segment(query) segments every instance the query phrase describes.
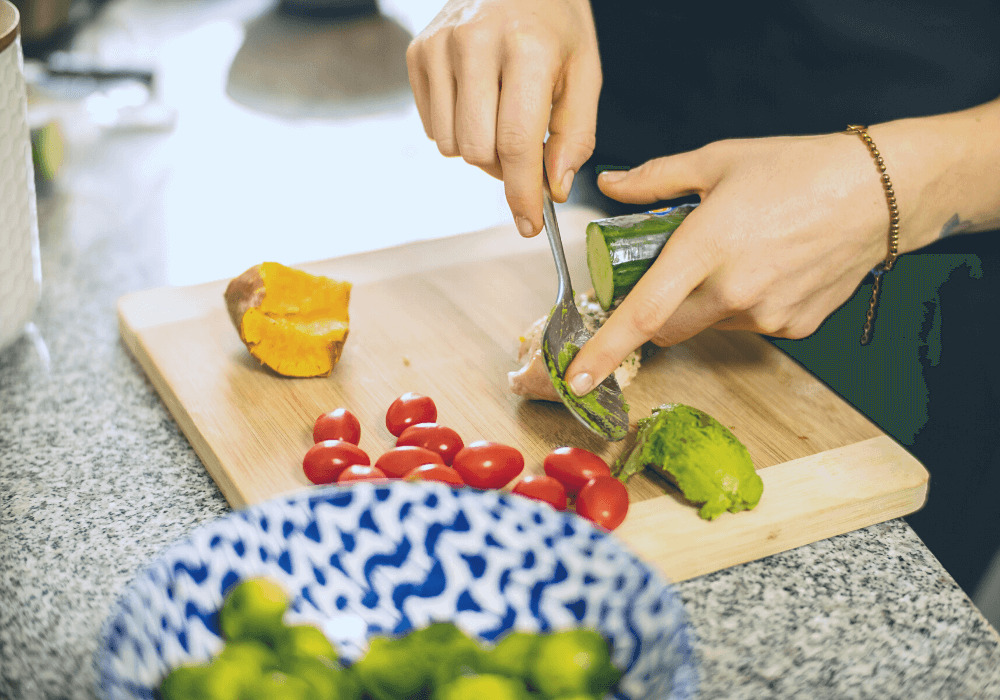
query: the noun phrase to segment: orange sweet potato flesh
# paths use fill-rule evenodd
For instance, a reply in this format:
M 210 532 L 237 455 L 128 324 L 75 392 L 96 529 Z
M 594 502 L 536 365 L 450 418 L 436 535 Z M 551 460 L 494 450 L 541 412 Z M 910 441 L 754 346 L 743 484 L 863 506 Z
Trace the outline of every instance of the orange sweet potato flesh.
M 349 325 L 348 309 L 351 284 L 314 275 L 273 262 L 266 262 L 251 268 L 230 282 L 224 295 L 230 317 L 251 355 L 279 374 L 291 377 L 328 376 L 339 359 L 348 335 Z

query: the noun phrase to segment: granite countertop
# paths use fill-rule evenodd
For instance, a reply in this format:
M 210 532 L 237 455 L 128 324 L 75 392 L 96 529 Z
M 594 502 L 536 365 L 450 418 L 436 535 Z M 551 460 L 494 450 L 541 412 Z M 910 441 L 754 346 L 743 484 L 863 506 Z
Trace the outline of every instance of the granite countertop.
M 170 283 L 171 216 L 165 215 L 178 132 L 108 134 L 68 152 L 66 167 L 53 189 L 38 196 L 44 293 L 31 331 L 0 355 L 0 698 L 94 698 L 93 658 L 100 627 L 119 591 L 163 549 L 201 524 L 226 513 L 230 509 L 147 378 L 119 339 L 115 303 L 122 294 Z M 678 584 L 695 632 L 703 698 L 1000 698 L 1000 638 L 905 522 L 895 520 Z

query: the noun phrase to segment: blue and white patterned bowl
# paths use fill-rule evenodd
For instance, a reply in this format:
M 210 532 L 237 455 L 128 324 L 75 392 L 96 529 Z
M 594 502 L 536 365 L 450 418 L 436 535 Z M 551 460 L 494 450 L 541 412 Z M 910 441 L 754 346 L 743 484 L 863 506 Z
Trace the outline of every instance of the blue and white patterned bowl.
M 170 668 L 182 663 L 205 661 L 222 649 L 216 616 L 231 585 L 244 578 L 266 575 L 283 584 L 293 598 L 286 622 L 317 624 L 327 633 L 345 664 L 364 654 L 369 636 L 400 633 L 438 621 L 452 621 L 471 636 L 490 642 L 512 630 L 545 631 L 577 626 L 593 627 L 613 643 L 613 662 L 625 671 L 616 697 L 625 700 L 679 700 L 696 695 L 697 676 L 689 629 L 680 599 L 655 572 L 610 536 L 576 515 L 557 512 L 546 505 L 497 491 L 455 490 L 438 483 L 393 482 L 313 489 L 234 512 L 197 529 L 190 538 L 171 547 L 129 585 L 106 620 L 96 656 L 99 695 L 109 700 L 153 698 L 153 689 Z

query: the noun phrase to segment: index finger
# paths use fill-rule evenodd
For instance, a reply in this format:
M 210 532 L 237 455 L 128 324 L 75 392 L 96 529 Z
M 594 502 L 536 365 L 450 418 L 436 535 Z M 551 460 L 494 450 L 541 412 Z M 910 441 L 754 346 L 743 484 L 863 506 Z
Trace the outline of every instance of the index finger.
M 522 236 L 532 236 L 542 229 L 542 194 L 544 141 L 550 115 L 555 74 L 553 58 L 539 40 L 521 39 L 511 54 L 505 57 L 501 75 L 502 83 L 497 118 L 496 147 L 503 174 L 507 201 Z
M 696 232 L 695 210 L 673 234 L 652 266 L 640 279 L 607 321 L 581 349 L 567 369 L 565 377 L 572 391 L 579 396 L 587 393 L 614 371 L 631 352 L 652 338 L 696 288 L 707 278 L 713 268 L 711 256 L 699 242 Z

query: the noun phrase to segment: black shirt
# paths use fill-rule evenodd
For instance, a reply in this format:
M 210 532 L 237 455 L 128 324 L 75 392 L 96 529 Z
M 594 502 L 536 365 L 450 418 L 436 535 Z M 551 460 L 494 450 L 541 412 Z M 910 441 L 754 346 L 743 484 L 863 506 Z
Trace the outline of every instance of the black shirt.
M 634 165 L 654 157 L 690 150 L 719 139 L 836 132 L 844 130 L 847 124 L 874 124 L 890 120 L 957 111 L 1000 97 L 1000 2 L 957 0 L 945 3 L 916 0 L 897 2 L 805 0 L 765 3 L 722 3 L 623 2 L 592 0 L 604 75 L 597 125 L 597 154 L 608 163 Z M 975 250 L 998 247 L 995 234 L 955 235 L 935 245 L 935 250 Z

